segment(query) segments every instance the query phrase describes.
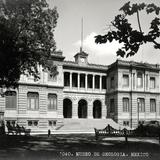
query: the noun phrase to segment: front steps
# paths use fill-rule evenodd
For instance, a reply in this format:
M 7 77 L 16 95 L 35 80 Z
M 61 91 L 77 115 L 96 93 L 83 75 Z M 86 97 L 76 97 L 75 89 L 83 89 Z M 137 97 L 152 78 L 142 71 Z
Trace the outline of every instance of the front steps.
M 98 129 L 102 129 L 106 127 L 108 124 L 114 128 L 117 129 L 122 129 L 125 127 L 120 125 L 111 119 L 59 119 L 58 121 L 57 119 L 57 123 L 56 127 L 52 128 L 40 129 L 32 130 L 31 133 L 32 135 L 41 134 L 48 134 L 48 129 L 52 130 L 51 131 L 51 134 L 67 134 L 78 133 L 76 134 L 85 133 L 95 133 L 94 128 Z
M 73 132 L 86 133 L 84 132 L 89 133 L 94 133 L 94 128 L 101 129 L 105 128 L 108 124 L 112 126 L 112 127 L 116 129 L 121 129 L 125 127 L 121 126 L 117 123 L 111 119 L 63 119 L 63 126 L 56 130 L 55 132 L 63 132 L 61 133 L 69 132 Z

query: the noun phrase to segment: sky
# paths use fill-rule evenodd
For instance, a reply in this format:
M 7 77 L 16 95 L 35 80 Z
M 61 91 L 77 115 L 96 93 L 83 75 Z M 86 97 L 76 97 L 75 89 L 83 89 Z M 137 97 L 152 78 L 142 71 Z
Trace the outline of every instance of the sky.
M 74 55 L 79 52 L 81 43 L 81 22 L 83 16 L 83 51 L 89 54 L 88 59 L 89 63 L 108 65 L 112 63 L 117 59 L 128 60 L 132 60 L 141 62 L 154 63 L 152 64 L 160 63 L 160 50 L 155 50 L 152 44 L 147 44 L 142 46 L 139 51 L 137 55 L 133 56 L 130 58 L 121 58 L 116 56 L 116 52 L 122 45 L 115 41 L 111 43 L 101 44 L 96 44 L 94 37 L 99 34 L 103 34 L 107 33 L 111 21 L 114 20 L 115 15 L 122 13 L 119 10 L 127 0 L 47 0 L 51 8 L 56 6 L 58 11 L 59 15 L 57 26 L 54 33 L 57 47 L 57 50 L 61 50 L 63 52 L 63 56 L 66 56 L 65 60 L 69 60 L 74 61 Z M 149 23 L 152 19 L 152 15 L 146 15 L 143 11 L 140 15 L 141 26 L 143 31 L 147 31 L 149 27 Z M 141 2 L 150 3 L 154 3 L 160 7 L 160 0 L 131 0 L 132 3 Z M 136 16 L 132 16 L 129 20 L 134 26 L 136 30 L 138 26 L 136 19 Z

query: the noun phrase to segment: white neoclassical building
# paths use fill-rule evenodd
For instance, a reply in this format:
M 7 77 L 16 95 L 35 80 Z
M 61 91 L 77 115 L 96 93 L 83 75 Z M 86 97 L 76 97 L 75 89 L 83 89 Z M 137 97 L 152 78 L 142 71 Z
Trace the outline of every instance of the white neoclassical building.
M 35 82 L 33 77 L 27 77 L 22 75 L 19 83 L 19 87 L 15 90 L 10 90 L 6 91 L 5 97 L 0 97 L 0 110 L 4 112 L 4 117 L 6 122 L 13 124 L 17 123 L 31 129 L 34 131 L 45 131 L 49 129 L 53 130 L 64 129 L 73 129 L 84 130 L 88 128 L 100 127 L 104 126 L 108 123 L 112 123 L 117 122 L 121 125 L 135 127 L 138 123 L 138 121 L 153 120 L 160 120 L 160 70 L 159 65 L 156 65 L 144 63 L 131 62 L 119 60 L 109 66 L 92 64 L 88 63 L 88 54 L 82 51 L 74 56 L 75 61 L 65 61 L 62 53 L 54 54 L 52 64 L 57 65 L 58 75 L 53 78 L 49 72 L 43 71 L 40 67 L 40 80 Z

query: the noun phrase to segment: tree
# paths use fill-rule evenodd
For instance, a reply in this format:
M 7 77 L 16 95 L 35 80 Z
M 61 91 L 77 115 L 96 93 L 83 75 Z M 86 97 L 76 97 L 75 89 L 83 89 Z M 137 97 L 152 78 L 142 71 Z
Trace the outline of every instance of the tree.
M 39 79 L 39 75 L 38 66 L 41 65 L 44 69 L 48 68 L 52 70 L 54 66 L 50 67 L 48 61 L 51 56 L 51 54 L 55 52 L 56 46 L 53 33 L 57 23 L 58 14 L 56 8 L 50 9 L 48 4 L 47 4 L 46 0 L 0 0 L 0 87 L 17 87 L 19 79 L 21 74 L 28 75 L 32 75 L 36 80 Z
M 146 43 L 153 43 L 155 49 L 160 49 L 160 43 L 158 43 L 158 40 L 160 36 L 160 19 L 158 16 L 160 11 L 160 7 L 159 7 L 152 3 L 153 4 L 147 4 L 143 3 L 137 4 L 132 4 L 131 6 L 130 2 L 125 3 L 120 9 L 123 13 L 116 16 L 115 15 L 115 19 L 111 22 L 111 24 L 114 28 L 114 30 L 108 31 L 107 34 L 103 35 L 97 35 L 95 38 L 95 42 L 98 43 L 106 43 L 107 41 L 111 42 L 114 40 L 118 41 L 118 42 L 123 44 L 123 47 L 116 52 L 117 56 L 126 57 L 135 55 L 138 51 L 141 45 L 145 44 Z M 142 30 L 139 13 L 139 12 L 144 11 L 148 14 L 152 14 L 151 13 L 156 15 L 150 23 L 150 27 L 148 33 L 146 33 Z M 136 14 L 138 26 L 139 30 L 132 28 L 133 24 L 129 23 L 128 19 L 130 15 L 131 16 L 134 15 Z

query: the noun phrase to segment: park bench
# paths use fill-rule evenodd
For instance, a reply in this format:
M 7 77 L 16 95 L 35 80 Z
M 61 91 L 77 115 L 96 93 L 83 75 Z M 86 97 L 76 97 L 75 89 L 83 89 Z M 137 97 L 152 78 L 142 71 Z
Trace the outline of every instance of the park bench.
M 158 137 L 159 139 L 159 144 L 160 142 L 160 134 L 158 131 L 156 134 L 152 134 L 148 135 L 149 134 L 143 134 L 145 133 L 141 132 L 141 128 L 139 128 L 132 130 L 128 130 L 125 128 L 120 130 L 119 128 L 119 130 L 115 129 L 109 125 L 107 126 L 103 129 L 98 129 L 94 128 L 95 132 L 95 137 L 97 141 L 100 137 L 124 137 L 126 142 L 128 142 L 128 137 Z
M 7 125 L 8 133 L 7 131 L 8 134 L 11 133 L 14 135 L 14 134 L 18 135 L 17 134 L 21 135 L 21 133 L 24 133 L 24 135 L 30 135 L 31 129 L 27 129 L 22 126 L 23 127 L 18 126 L 14 127 L 16 126 Z

